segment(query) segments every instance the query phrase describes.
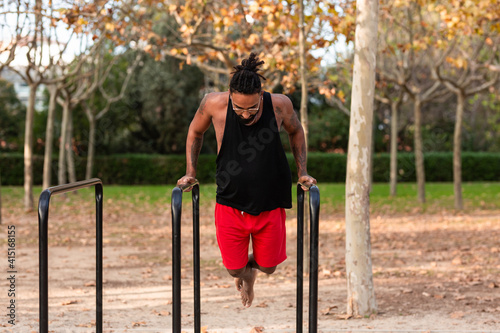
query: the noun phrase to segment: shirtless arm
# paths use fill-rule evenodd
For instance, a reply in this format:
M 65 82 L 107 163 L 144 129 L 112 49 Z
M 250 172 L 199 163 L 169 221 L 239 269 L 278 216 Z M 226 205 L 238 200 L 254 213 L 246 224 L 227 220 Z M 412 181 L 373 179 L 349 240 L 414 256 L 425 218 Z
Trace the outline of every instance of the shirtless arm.
M 297 168 L 298 177 L 299 177 L 298 181 L 308 187 L 317 183 L 315 179 L 308 174 L 307 169 L 307 151 L 305 143 L 305 136 L 303 128 L 296 114 L 293 109 L 293 105 L 288 97 L 281 95 L 278 102 L 275 105 L 276 113 L 280 114 L 280 118 L 282 119 L 282 126 L 288 134 L 291 147 Z M 308 189 L 303 186 L 304 191 Z
M 196 173 L 198 158 L 202 147 L 204 134 L 209 127 L 212 119 L 207 107 L 207 102 L 209 99 L 209 95 L 205 95 L 189 127 L 186 143 L 186 174 L 177 181 L 177 185 L 181 186 L 194 183 L 196 180 Z

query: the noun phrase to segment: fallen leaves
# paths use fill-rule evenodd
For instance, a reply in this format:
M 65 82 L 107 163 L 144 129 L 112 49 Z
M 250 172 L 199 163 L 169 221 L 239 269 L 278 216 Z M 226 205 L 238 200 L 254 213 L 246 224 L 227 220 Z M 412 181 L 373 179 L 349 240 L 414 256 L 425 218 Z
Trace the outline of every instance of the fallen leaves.
M 355 316 L 351 314 L 339 314 L 338 316 L 337 314 L 337 319 L 347 320 L 350 319 L 358 319 L 362 317 L 360 316 Z
M 80 324 L 76 325 L 76 327 L 80 327 L 91 328 L 96 326 L 95 320 L 93 320 L 89 323 Z
M 155 310 L 152 310 L 152 313 L 158 316 L 170 316 L 171 313 L 168 311 L 161 311 L 159 312 Z
M 232 285 L 230 284 L 226 284 L 218 285 L 220 284 L 215 284 L 215 287 L 218 288 L 225 288 L 223 289 L 231 288 Z
M 465 315 L 466 314 L 462 311 L 457 311 L 455 312 L 454 312 L 450 314 L 450 318 L 455 319 L 462 319 Z
M 146 326 L 146 322 L 144 321 L 140 321 L 142 322 L 132 322 L 132 327 L 135 327 Z
M 266 302 L 267 301 L 265 301 L 257 305 L 256 306 L 256 307 L 263 308 L 267 308 L 268 306 Z
M 326 308 L 322 310 L 321 309 L 321 314 L 326 316 L 327 315 L 331 315 L 335 313 L 332 311 L 339 308 L 336 306 L 331 306 Z
M 497 288 L 499 288 L 499 285 L 495 282 L 491 282 L 488 284 L 488 288 L 492 289 Z
M 251 331 L 249 332 L 252 333 L 260 333 L 264 332 L 264 327 L 253 327 Z

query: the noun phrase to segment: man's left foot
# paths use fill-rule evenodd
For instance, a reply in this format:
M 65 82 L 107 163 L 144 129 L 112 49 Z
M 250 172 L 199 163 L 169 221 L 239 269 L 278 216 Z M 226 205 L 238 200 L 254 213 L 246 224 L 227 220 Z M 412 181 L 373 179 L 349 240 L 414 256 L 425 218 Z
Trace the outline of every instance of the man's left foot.
M 235 282 L 236 288 L 240 293 L 243 306 L 250 307 L 253 301 L 254 297 L 254 292 L 253 288 L 257 275 L 258 271 L 255 269 L 251 269 L 251 273 L 247 277 L 239 278 L 235 278 Z

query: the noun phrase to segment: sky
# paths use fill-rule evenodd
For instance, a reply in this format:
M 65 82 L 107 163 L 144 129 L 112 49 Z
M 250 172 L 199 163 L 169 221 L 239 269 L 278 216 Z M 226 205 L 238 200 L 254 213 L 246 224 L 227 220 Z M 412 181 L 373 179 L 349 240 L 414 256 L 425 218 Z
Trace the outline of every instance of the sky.
M 57 23 L 56 27 L 50 27 L 50 22 L 46 19 L 44 23 L 45 32 L 49 31 L 49 35 L 53 42 L 50 47 L 45 47 L 45 49 L 37 54 L 37 59 L 41 59 L 42 65 L 47 65 L 49 57 L 60 54 L 64 44 L 69 44 L 62 55 L 63 61 L 71 61 L 74 57 L 75 53 L 79 52 L 80 48 L 80 41 L 70 34 L 72 33 L 64 27 L 62 23 Z M 20 15 L 19 20 L 15 13 L 0 15 L 1 20 L 0 23 L 0 43 L 8 45 L 11 41 L 15 40 L 17 33 L 21 36 L 25 37 L 33 31 L 33 15 Z M 27 57 L 28 47 L 25 45 L 17 48 L 15 59 L 11 64 L 16 67 L 27 66 L 28 62 Z M 0 0 L 0 13 L 8 11 L 11 12 L 16 10 L 8 0 Z M 0 56 L 0 61 L 4 63 L 8 56 L 7 52 L 3 52 Z M 61 44 L 54 43 L 57 39 Z M 15 29 L 19 26 L 23 28 Z M 19 21 L 19 25 L 15 24 Z

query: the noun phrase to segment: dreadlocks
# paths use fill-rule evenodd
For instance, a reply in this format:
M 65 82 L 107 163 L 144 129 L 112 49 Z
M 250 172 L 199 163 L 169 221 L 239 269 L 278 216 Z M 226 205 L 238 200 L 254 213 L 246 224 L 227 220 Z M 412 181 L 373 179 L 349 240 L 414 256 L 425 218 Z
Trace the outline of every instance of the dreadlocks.
M 261 69 L 258 67 L 265 63 L 263 61 L 259 61 L 259 59 L 255 53 L 251 53 L 248 59 L 243 59 L 240 65 L 234 66 L 234 71 L 230 73 L 232 75 L 229 87 L 231 93 L 236 91 L 236 92 L 249 95 L 261 92 L 261 79 L 266 80 L 266 78 L 257 72 Z

